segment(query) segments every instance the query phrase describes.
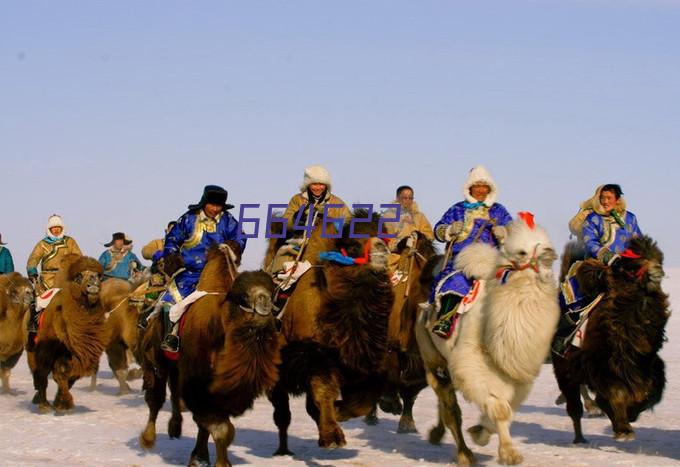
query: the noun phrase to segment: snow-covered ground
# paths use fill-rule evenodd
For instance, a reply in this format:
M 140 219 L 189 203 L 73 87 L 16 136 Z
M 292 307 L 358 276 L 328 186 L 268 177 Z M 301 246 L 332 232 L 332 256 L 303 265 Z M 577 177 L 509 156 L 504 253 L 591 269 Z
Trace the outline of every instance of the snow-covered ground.
M 157 445 L 148 453 L 139 447 L 138 436 L 146 421 L 147 412 L 140 389 L 141 381 L 132 382 L 135 393 L 121 397 L 115 397 L 116 387 L 110 371 L 100 371 L 98 391 L 87 392 L 88 381 L 80 380 L 74 388 L 76 411 L 67 416 L 38 415 L 30 401 L 33 391 L 26 360 L 22 358 L 12 375 L 16 396 L 0 396 L 0 465 L 106 465 L 125 466 L 186 465 L 193 446 L 196 430 L 189 413 L 185 413 L 184 436 L 177 441 L 167 438 L 168 403 L 159 417 Z M 661 352 L 667 364 L 667 384 L 663 399 L 653 412 L 644 413 L 634 425 L 638 439 L 627 443 L 613 441 L 610 423 L 605 419 L 584 419 L 584 431 L 591 444 L 584 447 L 575 447 L 570 443 L 573 437 L 571 423 L 563 407 L 553 405 L 558 392 L 550 365 L 544 366 L 531 394 L 519 412 L 512 427 L 512 434 L 525 458 L 524 465 L 535 466 L 666 465 L 680 465 L 680 321 L 673 315 L 667 329 L 669 341 Z M 381 422 L 376 426 L 366 426 L 359 418 L 343 424 L 347 440 L 346 448 L 327 451 L 318 448 L 316 426 L 306 413 L 303 399 L 292 400 L 293 423 L 290 428 L 290 447 L 295 453 L 294 457 L 272 458 L 271 453 L 277 448 L 277 434 L 272 419 L 272 409 L 266 399 L 257 400 L 254 410 L 235 420 L 237 434 L 230 450 L 230 460 L 235 464 L 298 466 L 305 465 L 370 465 L 401 466 L 446 464 L 452 460 L 453 442 L 448 433 L 441 446 L 431 446 L 426 440 L 427 432 L 436 419 L 436 398 L 429 388 L 418 399 L 414 411 L 419 434 L 396 434 L 397 417 L 381 414 Z M 680 268 L 668 271 L 665 288 L 671 295 L 672 308 L 677 310 L 680 303 Z M 468 442 L 482 465 L 496 464 L 497 437 L 485 447 L 474 446 L 468 436 Z M 474 424 L 477 417 L 477 409 L 463 401 L 464 428 Z M 56 389 L 51 381 L 48 395 L 52 397 Z

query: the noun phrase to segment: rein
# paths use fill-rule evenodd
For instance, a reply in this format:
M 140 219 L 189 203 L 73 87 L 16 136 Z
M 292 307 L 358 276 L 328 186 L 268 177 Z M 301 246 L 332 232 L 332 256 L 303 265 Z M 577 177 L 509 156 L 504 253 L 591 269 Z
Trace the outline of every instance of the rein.
M 511 261 L 512 269 L 516 271 L 522 271 L 528 269 L 532 269 L 534 272 L 539 273 L 538 261 L 536 253 L 539 245 L 537 244 L 534 248 L 532 255 L 528 262 L 523 264 L 520 264 L 514 261 Z

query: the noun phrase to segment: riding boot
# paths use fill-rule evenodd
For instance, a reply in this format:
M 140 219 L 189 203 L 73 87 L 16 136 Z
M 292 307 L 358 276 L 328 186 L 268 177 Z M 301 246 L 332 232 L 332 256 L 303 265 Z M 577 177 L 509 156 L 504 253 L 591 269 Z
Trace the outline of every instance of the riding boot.
M 170 304 L 164 304 L 161 311 L 163 319 L 164 327 L 164 338 L 161 344 L 160 348 L 165 351 L 172 352 L 174 353 L 179 351 L 179 347 L 180 343 L 179 337 L 175 334 L 173 332 L 175 325 L 170 318 Z
M 29 319 L 27 325 L 28 336 L 26 348 L 29 352 L 35 349 L 35 339 L 37 335 L 39 327 L 39 323 L 38 323 L 40 312 L 36 311 L 35 305 L 29 308 Z
M 451 335 L 453 331 L 453 322 L 461 298 L 457 296 L 449 295 L 444 298 L 439 314 L 439 319 L 433 327 L 432 332 L 440 337 L 447 340 Z

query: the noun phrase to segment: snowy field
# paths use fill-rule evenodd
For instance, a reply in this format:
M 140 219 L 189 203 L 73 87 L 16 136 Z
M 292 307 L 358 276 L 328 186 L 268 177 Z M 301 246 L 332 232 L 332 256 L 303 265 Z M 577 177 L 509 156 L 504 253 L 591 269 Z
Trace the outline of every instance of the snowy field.
M 189 413 L 185 413 L 184 436 L 178 440 L 168 440 L 166 427 L 169 417 L 168 402 L 159 416 L 157 445 L 149 453 L 141 449 L 137 437 L 145 424 L 147 412 L 140 389 L 141 381 L 133 381 L 134 393 L 116 398 L 116 387 L 110 371 L 100 371 L 98 389 L 94 392 L 87 391 L 88 379 L 77 382 L 73 392 L 76 404 L 74 413 L 64 416 L 38 415 L 30 402 L 33 392 L 26 360 L 22 357 L 12 376 L 12 383 L 17 395 L 0 397 L 0 464 L 9 466 L 24 465 L 90 465 L 133 466 L 186 465 L 193 446 L 196 430 Z M 584 447 L 572 447 L 572 426 L 564 408 L 553 405 L 558 392 L 550 366 L 545 364 L 530 396 L 520 410 L 512 427 L 512 434 L 524 456 L 526 466 L 680 465 L 680 321 L 673 315 L 667 330 L 669 341 L 661 352 L 667 366 L 667 384 L 662 402 L 651 412 L 644 413 L 634 425 L 638 439 L 627 443 L 614 442 L 608 419 L 584 419 L 584 432 L 591 444 Z M 290 449 L 296 453 L 294 457 L 272 458 L 271 453 L 277 448 L 277 434 L 272 419 L 272 409 L 266 399 L 257 400 L 254 410 L 235 420 L 236 436 L 229 453 L 233 464 L 300 466 L 363 465 L 402 466 L 447 464 L 452 459 L 453 443 L 449 433 L 440 447 L 426 442 L 427 432 L 436 419 L 436 399 L 431 390 L 425 389 L 415 405 L 414 414 L 419 434 L 396 434 L 397 417 L 381 414 L 381 422 L 376 426 L 366 426 L 359 418 L 343 424 L 347 440 L 346 448 L 327 451 L 318 448 L 316 426 L 306 413 L 303 399 L 292 400 L 293 421 L 290 430 Z M 467 440 L 481 465 L 496 465 L 497 437 L 485 447 L 474 446 L 468 435 Z M 680 268 L 668 271 L 665 290 L 671 294 L 672 309 L 677 310 L 680 304 Z M 476 423 L 477 409 L 463 402 L 464 428 Z M 56 387 L 51 380 L 48 396 L 53 397 Z M 214 461 L 214 451 L 211 443 L 211 457 Z M 103 360 L 101 368 L 109 368 Z

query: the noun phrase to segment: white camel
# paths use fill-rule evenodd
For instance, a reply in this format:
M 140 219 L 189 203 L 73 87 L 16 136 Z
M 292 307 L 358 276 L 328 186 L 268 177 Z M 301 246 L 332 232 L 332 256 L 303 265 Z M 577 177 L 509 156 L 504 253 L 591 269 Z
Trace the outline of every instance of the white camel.
M 431 306 L 421 314 L 416 331 L 417 340 L 425 363 L 428 381 L 435 391 L 439 400 L 440 423 L 430 434 L 431 442 L 438 442 L 444 434 L 444 424 L 451 430 L 458 449 L 457 462 L 463 466 L 475 462 L 472 453 L 466 445 L 461 430 L 461 416 L 454 391 L 461 391 L 465 399 L 477 405 L 481 413 L 480 422 L 467 430 L 478 445 L 486 445 L 494 432 L 499 434 L 499 462 L 506 464 L 522 463 L 522 455 L 513 445 L 510 433 L 510 426 L 514 413 L 527 396 L 549 351 L 550 345 L 559 317 L 556 283 L 552 271 L 552 265 L 557 257 L 546 231 L 533 223 L 533 217 L 528 213 L 521 213 L 520 218 L 509 224 L 506 242 L 500 252 L 487 244 L 472 244 L 457 255 L 455 263 L 456 268 L 478 281 L 475 300 L 460 318 L 453 335 L 447 341 L 430 332 L 437 318 Z

